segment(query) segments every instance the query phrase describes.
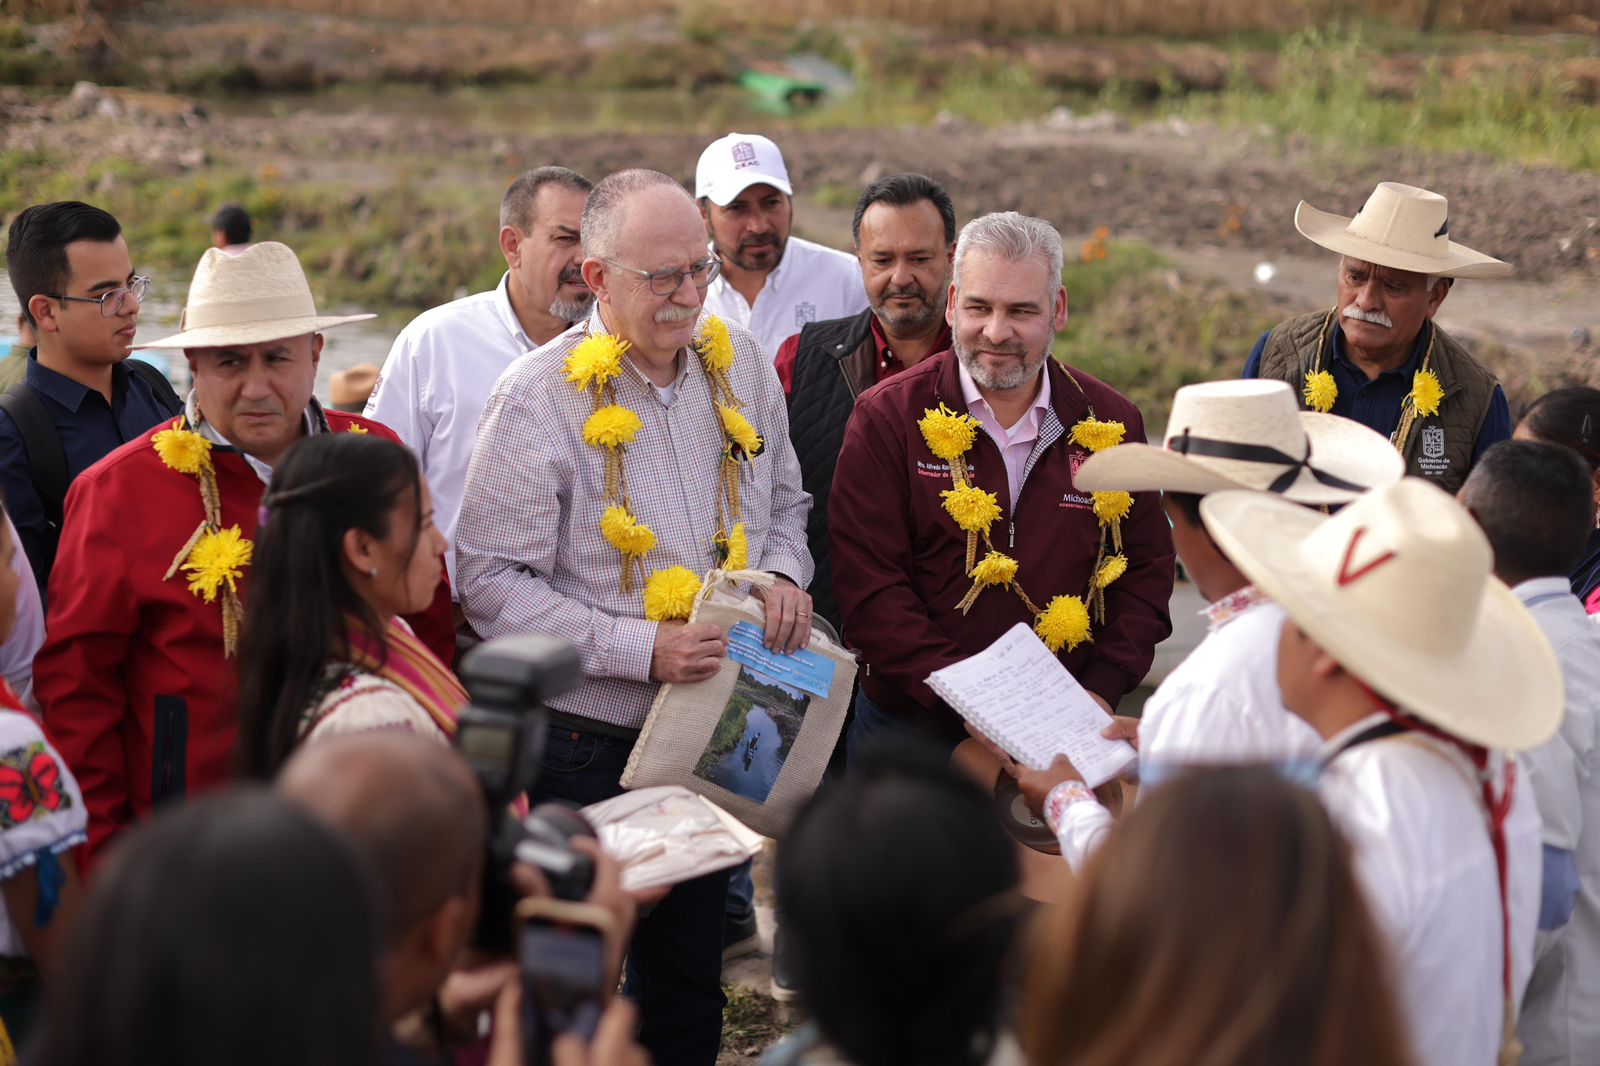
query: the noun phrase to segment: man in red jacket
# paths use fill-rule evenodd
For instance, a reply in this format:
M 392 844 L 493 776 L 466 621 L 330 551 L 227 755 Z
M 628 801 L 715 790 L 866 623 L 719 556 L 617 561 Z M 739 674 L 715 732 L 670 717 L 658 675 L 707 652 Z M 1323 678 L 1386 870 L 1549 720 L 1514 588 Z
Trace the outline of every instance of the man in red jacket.
M 397 440 L 383 425 L 342 412 L 324 412 L 312 397 L 324 330 L 373 316 L 320 317 L 295 253 L 281 244 L 266 241 L 234 257 L 209 249 L 199 264 L 183 315 L 184 332 L 141 347 L 184 348 L 195 382 L 184 413 L 112 452 L 76 479 L 67 497 L 60 549 L 50 583 L 49 635 L 35 662 L 35 687 L 47 731 L 79 778 L 89 817 L 88 860 L 92 860 L 118 831 L 156 805 L 223 782 L 231 775 L 235 732 L 235 644 L 261 499 L 274 463 L 300 437 L 325 432 L 372 432 Z M 448 663 L 455 645 L 444 583 L 426 614 L 408 619 L 421 638 Z
M 1156 494 L 1089 493 L 1074 486 L 1074 471 L 1093 451 L 1145 437 L 1139 409 L 1112 388 L 1049 357 L 1053 337 L 1068 319 L 1060 234 L 1044 221 L 1007 211 L 970 221 L 958 239 L 947 311 L 954 345 L 862 394 L 846 432 L 829 501 L 835 581 L 847 641 L 861 652 L 863 667 L 850 740 L 852 757 L 869 739 L 915 736 L 952 747 L 966 735 L 960 720 L 924 682 L 930 673 L 980 651 L 1018 622 L 1030 623 L 1095 699 L 1110 710 L 1148 671 L 1155 646 L 1171 632 L 1168 605 L 1175 575 L 1171 534 Z

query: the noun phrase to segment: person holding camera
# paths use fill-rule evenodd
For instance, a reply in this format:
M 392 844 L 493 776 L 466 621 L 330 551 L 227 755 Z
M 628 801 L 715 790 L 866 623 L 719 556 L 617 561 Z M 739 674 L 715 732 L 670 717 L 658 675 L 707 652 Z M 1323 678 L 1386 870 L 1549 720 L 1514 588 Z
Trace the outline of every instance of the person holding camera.
M 306 439 L 288 450 L 264 496 L 254 558 L 255 580 L 246 612 L 240 652 L 239 767 L 247 777 L 272 777 L 302 740 L 373 729 L 402 729 L 445 741 L 468 695 L 453 673 L 414 634 L 399 616 L 427 608 L 441 579 L 445 539 L 434 524 L 431 493 L 409 448 L 373 435 L 331 434 Z
M 497 927 L 503 933 L 512 930 L 515 899 L 500 902 L 486 888 L 490 816 L 480 784 L 466 761 L 454 750 L 403 731 L 369 731 L 307 745 L 288 760 L 277 780 L 277 791 L 345 835 L 370 862 L 377 880 L 382 939 L 379 968 L 383 979 L 383 1018 L 389 1027 L 385 1061 L 396 1064 L 443 1062 L 450 1051 L 479 1040 L 480 1020 L 504 989 L 517 986 L 518 962 L 504 953 L 469 952 L 476 931 Z M 590 878 L 582 887 L 587 903 L 605 912 L 613 934 L 603 946 L 603 969 L 594 989 L 597 1010 L 616 988 L 623 948 L 635 918 L 635 901 L 621 890 L 618 869 L 592 838 L 569 840 L 570 849 L 585 856 Z M 550 897 L 551 886 L 538 870 L 519 862 L 508 870 L 514 897 Z M 504 913 L 486 913 L 483 907 L 504 906 Z
M 543 772 L 530 798 L 593 803 L 619 794 L 619 778 L 661 684 L 701 682 L 716 673 L 728 647 L 721 628 L 688 621 L 706 571 L 756 569 L 780 576 L 764 595 L 766 645 L 787 653 L 807 644 L 810 632 L 812 563 L 805 543 L 809 500 L 789 438 L 784 397 L 769 357 L 743 327 L 704 313 L 705 292 L 720 265 L 707 251 L 697 206 L 677 181 L 653 170 L 627 170 L 601 180 L 587 201 L 582 222 L 583 276 L 597 301 L 588 319 L 509 367 L 485 405 L 455 534 L 460 601 L 469 624 L 485 639 L 516 633 L 550 634 L 574 642 L 582 656 L 583 683 L 551 699 Z M 725 871 L 680 884 L 641 923 L 630 947 L 628 993 L 640 999 L 640 1038 L 658 1066 L 711 1066 L 719 1049 L 724 1001 L 721 982 Z

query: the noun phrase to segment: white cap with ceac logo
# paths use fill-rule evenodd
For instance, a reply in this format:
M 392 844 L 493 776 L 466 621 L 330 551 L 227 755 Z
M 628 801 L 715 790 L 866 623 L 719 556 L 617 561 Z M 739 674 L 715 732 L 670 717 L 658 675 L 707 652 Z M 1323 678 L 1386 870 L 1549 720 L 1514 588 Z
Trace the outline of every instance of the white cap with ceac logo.
M 791 196 L 792 188 L 782 154 L 775 143 L 767 137 L 754 134 L 731 133 L 710 144 L 700 155 L 696 173 L 696 199 L 707 198 L 719 206 L 726 206 L 752 185 L 768 184 Z

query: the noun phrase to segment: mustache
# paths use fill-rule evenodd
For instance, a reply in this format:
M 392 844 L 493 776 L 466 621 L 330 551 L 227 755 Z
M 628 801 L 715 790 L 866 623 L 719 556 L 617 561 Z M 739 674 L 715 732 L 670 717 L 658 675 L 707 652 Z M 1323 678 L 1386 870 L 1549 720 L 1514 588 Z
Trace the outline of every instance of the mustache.
M 569 268 L 562 271 L 557 279 L 559 283 L 565 285 L 577 285 L 587 287 L 582 277 L 581 269 L 577 268 Z
M 1383 311 L 1363 311 L 1352 304 L 1345 307 L 1342 313 L 1342 317 L 1372 324 L 1385 328 L 1392 328 L 1393 322 Z
M 927 293 L 920 285 L 915 283 L 901 288 L 886 288 L 881 295 L 880 300 L 885 301 L 890 299 L 908 297 L 920 299 L 924 302 L 930 302 L 930 298 Z
M 740 241 L 740 247 L 744 249 L 769 246 L 775 246 L 778 242 L 777 234 L 770 233 L 747 238 Z
M 653 317 L 654 321 L 658 323 L 676 323 L 695 318 L 700 313 L 701 307 L 686 307 L 674 304 L 669 304 L 656 312 Z

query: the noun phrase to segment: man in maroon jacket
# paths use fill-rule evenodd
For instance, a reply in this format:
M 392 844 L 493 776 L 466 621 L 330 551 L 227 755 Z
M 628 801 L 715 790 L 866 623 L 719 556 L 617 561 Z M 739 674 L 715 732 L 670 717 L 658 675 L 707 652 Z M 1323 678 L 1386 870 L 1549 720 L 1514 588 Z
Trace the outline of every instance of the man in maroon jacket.
M 1146 675 L 1155 647 L 1171 630 L 1168 608 L 1174 577 L 1174 552 L 1169 528 L 1156 495 L 1093 494 L 1074 486 L 1074 471 L 1091 453 L 1122 439 L 1144 441 L 1141 414 L 1131 402 L 1104 384 L 1049 357 L 1053 337 L 1068 319 L 1060 234 L 1044 221 L 1007 212 L 976 218 L 963 229 L 957 245 L 947 314 L 955 346 L 864 392 L 856 407 L 839 458 L 830 499 L 834 583 L 848 642 L 861 651 L 863 669 L 850 740 L 852 755 L 870 739 L 912 735 L 952 747 L 966 736 L 961 721 L 923 682 L 930 673 L 980 651 L 1018 622 L 1034 623 L 1078 680 L 1108 711 Z M 968 569 L 969 537 L 956 514 L 975 532 L 977 567 Z
M 227 781 L 233 766 L 237 628 L 262 495 L 272 467 L 297 439 L 326 432 L 374 433 L 398 440 L 381 424 L 340 412 L 324 412 L 312 397 L 324 330 L 372 316 L 320 317 L 296 256 L 282 244 L 265 241 L 234 257 L 209 249 L 197 269 L 178 335 L 142 347 L 184 347 L 195 381 L 184 414 L 123 445 L 79 476 L 68 493 L 59 552 L 51 577 L 48 637 L 35 662 L 35 690 L 48 732 L 79 779 L 89 817 L 88 860 L 93 861 L 116 832 L 157 805 Z M 455 647 L 447 587 L 443 581 L 428 612 L 407 619 L 420 638 L 448 663 Z

